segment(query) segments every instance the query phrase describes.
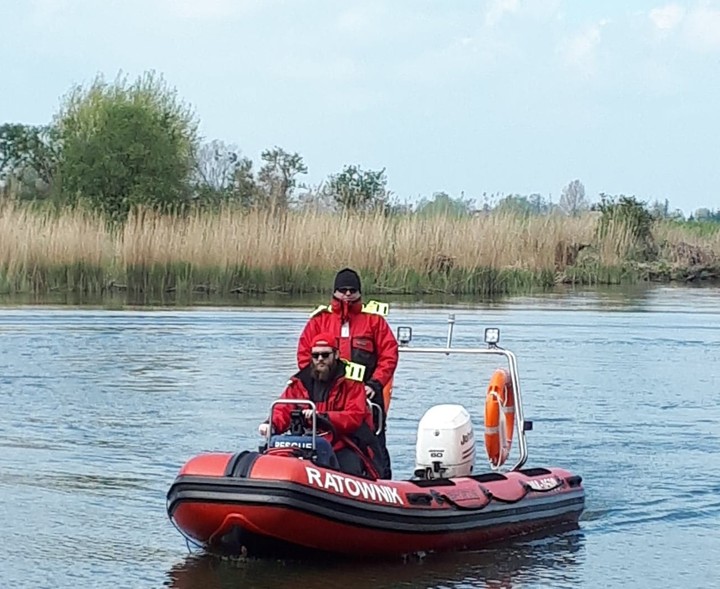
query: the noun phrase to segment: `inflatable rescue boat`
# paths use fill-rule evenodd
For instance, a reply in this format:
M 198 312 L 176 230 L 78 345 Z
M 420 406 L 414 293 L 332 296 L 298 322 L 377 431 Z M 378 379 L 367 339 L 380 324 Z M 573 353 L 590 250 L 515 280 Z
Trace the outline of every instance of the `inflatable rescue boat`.
M 432 406 L 419 421 L 416 445 L 416 468 L 408 480 L 371 480 L 338 472 L 331 445 L 320 435 L 315 417 L 307 430 L 298 422 L 290 435 L 268 435 L 267 443 L 257 451 L 201 454 L 187 461 L 167 493 L 167 512 L 172 522 L 188 541 L 215 553 L 263 556 L 314 556 L 330 553 L 359 557 L 389 557 L 417 553 L 480 548 L 490 542 L 577 523 L 585 503 L 581 477 L 559 467 L 524 468 L 527 457 L 525 434 L 533 425 L 524 420 L 515 354 L 498 346 L 499 330 L 485 330 L 486 348 L 451 348 L 453 320 L 451 316 L 446 348 L 417 348 L 410 346 L 411 329 L 399 328 L 400 353 L 497 355 L 505 358 L 508 366 L 494 371 L 486 393 L 484 446 L 489 460 L 489 471 L 475 474 L 476 442 L 469 413 L 462 405 L 448 404 Z M 505 467 L 516 431 L 519 457 L 511 468 Z

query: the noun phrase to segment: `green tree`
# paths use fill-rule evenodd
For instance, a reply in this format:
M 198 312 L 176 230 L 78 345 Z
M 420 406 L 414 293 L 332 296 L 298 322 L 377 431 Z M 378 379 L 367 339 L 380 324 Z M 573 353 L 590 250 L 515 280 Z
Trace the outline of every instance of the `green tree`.
M 637 254 L 641 257 L 648 259 L 653 257 L 656 253 L 652 231 L 654 220 L 652 213 L 648 210 L 645 203 L 639 201 L 633 196 L 620 195 L 616 197 L 601 193 L 599 203 L 594 205 L 593 209 L 599 211 L 601 215 L 597 229 L 598 236 L 602 238 L 606 237 L 612 226 L 616 224 L 622 224 L 628 230 Z
M 256 202 L 258 195 L 258 188 L 253 175 L 252 162 L 249 158 L 242 156 L 238 148 L 216 140 L 205 144 L 199 149 L 195 164 L 195 199 L 203 206 L 213 206 L 224 203 L 235 203 L 245 207 L 253 206 Z
M 534 212 L 534 206 L 526 196 L 516 195 L 511 194 L 504 197 L 499 200 L 493 211 L 499 213 L 523 216 L 531 216 Z
M 538 215 L 545 215 L 550 214 L 556 211 L 556 206 L 548 199 L 547 199 L 538 193 L 531 193 L 528 198 L 528 202 L 530 205 L 532 213 Z
M 0 126 L 0 180 L 20 184 L 20 194 L 28 197 L 47 196 L 52 188 L 57 175 L 59 145 L 56 130 L 50 126 L 34 126 L 8 123 Z
M 704 207 L 696 210 L 694 214 L 690 216 L 698 221 L 704 221 L 717 223 L 720 222 L 720 209 L 716 210 Z
M 280 209 L 287 209 L 293 198 L 293 192 L 297 184 L 297 175 L 307 173 L 307 167 L 298 153 L 290 153 L 276 146 L 272 149 L 263 151 L 261 157 L 264 163 L 258 174 L 258 183 L 261 190 L 257 205 Z
M 419 202 L 416 209 L 416 214 L 420 216 L 438 216 L 461 217 L 471 215 L 473 210 L 473 202 L 471 199 L 453 198 L 444 192 L 435 192 L 430 200 L 422 198 Z
M 387 178 L 384 169 L 378 171 L 364 170 L 355 165 L 346 165 L 340 173 L 329 176 L 326 187 L 327 193 L 341 210 L 365 211 L 384 210 L 388 202 L 389 194 L 387 187 Z
M 190 201 L 190 189 L 195 155 L 198 147 L 197 124 L 193 112 L 177 98 L 176 92 L 168 87 L 162 78 L 152 73 L 146 73 L 130 84 L 125 77 L 119 77 L 111 84 L 98 77 L 88 88 L 76 87 L 69 93 L 55 121 L 61 143 L 60 168 L 63 190 L 72 202 L 79 198 L 114 220 L 124 220 L 133 206 L 143 205 L 162 211 L 177 210 Z
M 671 215 L 669 208 L 669 203 L 668 199 L 664 199 L 662 203 L 656 199 L 649 205 L 648 209 L 652 216 L 658 219 L 665 219 L 670 217 Z

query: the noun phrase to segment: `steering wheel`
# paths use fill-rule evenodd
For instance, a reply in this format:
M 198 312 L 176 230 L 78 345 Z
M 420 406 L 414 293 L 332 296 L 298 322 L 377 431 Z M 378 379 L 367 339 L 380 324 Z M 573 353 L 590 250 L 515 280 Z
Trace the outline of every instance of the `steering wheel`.
M 330 420 L 324 415 L 316 413 L 316 423 L 319 429 L 321 429 L 329 433 L 334 437 L 336 436 L 336 430 L 334 426 Z
M 308 423 L 304 417 L 301 410 L 293 410 L 291 413 L 291 423 L 289 431 L 291 435 L 297 435 L 301 436 L 306 435 L 311 435 L 312 432 Z M 330 433 L 333 437 L 337 434 L 335 428 L 330 420 L 325 416 L 319 413 L 316 413 L 316 422 L 317 428 Z

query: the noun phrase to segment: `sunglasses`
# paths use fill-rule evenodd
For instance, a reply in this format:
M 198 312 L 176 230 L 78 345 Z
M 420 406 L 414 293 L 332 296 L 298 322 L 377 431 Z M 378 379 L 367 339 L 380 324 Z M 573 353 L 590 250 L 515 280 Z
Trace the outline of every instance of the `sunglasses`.
M 311 353 L 312 358 L 315 359 L 320 359 L 318 358 L 326 359 L 330 357 L 333 353 L 334 352 L 319 352 L 315 353 Z
M 356 288 L 338 288 L 337 291 L 341 293 L 348 294 L 352 295 L 358 292 Z

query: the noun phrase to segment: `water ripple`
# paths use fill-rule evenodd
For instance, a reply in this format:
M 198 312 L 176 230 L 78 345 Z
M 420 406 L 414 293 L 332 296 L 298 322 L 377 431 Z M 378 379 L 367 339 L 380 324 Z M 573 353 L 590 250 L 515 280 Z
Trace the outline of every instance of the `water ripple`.
M 232 309 L 115 311 L 33 308 L 0 311 L 0 489 L 4 501 L 0 516 L 6 550 L 0 571 L 5 586 L 18 587 L 232 587 L 326 587 L 339 579 L 348 587 L 602 587 L 712 586 L 719 571 L 712 555 L 720 553 L 720 454 L 720 389 L 720 320 L 715 293 L 661 291 L 629 306 L 597 295 L 578 295 L 578 299 L 534 299 L 491 308 L 455 307 L 457 344 L 470 343 L 487 325 L 500 325 L 504 343 L 518 355 L 526 415 L 536 426 L 528 434 L 529 466 L 556 465 L 581 473 L 587 493 L 587 507 L 578 530 L 508 543 L 472 553 L 428 557 L 420 562 L 354 565 L 340 562 L 319 565 L 255 561 L 235 564 L 184 554 L 184 544 L 165 516 L 165 494 L 181 463 L 200 451 L 248 449 L 258 445 L 255 429 L 294 368 L 295 338 L 307 317 L 303 309 Z M 417 420 L 433 403 L 458 402 L 466 405 L 478 432 L 482 431 L 485 387 L 496 362 L 444 356 L 425 361 L 407 355 L 398 370 L 388 433 L 395 472 L 404 477 L 412 471 Z M 400 305 L 391 316 L 393 325 L 413 325 L 418 344 L 444 345 L 444 313 Z M 478 465 L 486 464 L 483 449 L 478 448 Z

